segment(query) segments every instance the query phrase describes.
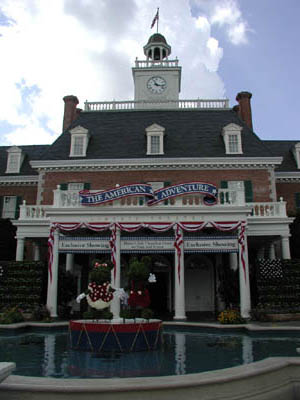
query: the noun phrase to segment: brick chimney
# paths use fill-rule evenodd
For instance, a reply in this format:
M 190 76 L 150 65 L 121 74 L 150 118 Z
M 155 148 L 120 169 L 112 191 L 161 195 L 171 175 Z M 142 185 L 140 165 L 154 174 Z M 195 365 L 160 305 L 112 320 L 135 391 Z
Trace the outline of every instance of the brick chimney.
M 77 97 L 72 95 L 64 96 L 63 100 L 65 104 L 64 108 L 63 125 L 63 131 L 65 131 L 78 116 L 78 113 L 76 107 L 79 102 Z
M 243 120 L 250 129 L 253 130 L 252 118 L 251 105 L 250 98 L 251 100 L 252 95 L 251 93 L 244 91 L 237 94 L 236 99 L 237 100 L 239 104 L 238 113 L 239 117 Z

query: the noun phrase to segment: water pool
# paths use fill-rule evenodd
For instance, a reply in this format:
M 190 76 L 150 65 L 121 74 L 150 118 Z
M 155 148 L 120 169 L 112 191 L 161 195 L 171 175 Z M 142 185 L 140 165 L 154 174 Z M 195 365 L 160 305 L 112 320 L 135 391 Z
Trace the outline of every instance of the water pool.
M 18 375 L 38 377 L 67 378 L 112 378 L 147 377 L 173 375 L 183 375 L 227 368 L 250 363 L 269 357 L 292 357 L 297 356 L 296 349 L 300 347 L 300 335 L 295 333 L 274 333 L 250 334 L 233 331 L 221 332 L 217 330 L 178 328 L 164 328 L 163 344 L 160 350 L 130 353 L 95 354 L 68 349 L 68 332 L 47 332 L 0 335 L 0 361 L 16 362 L 16 368 L 14 374 Z

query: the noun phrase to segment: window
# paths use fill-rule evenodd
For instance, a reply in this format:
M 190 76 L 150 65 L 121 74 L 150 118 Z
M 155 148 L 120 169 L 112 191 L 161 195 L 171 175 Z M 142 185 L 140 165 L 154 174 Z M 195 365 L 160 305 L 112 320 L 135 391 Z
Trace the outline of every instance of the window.
M 21 149 L 15 146 L 13 146 L 7 150 L 8 155 L 7 160 L 7 166 L 6 173 L 19 173 L 24 157 L 24 156 Z
M 147 144 L 147 155 L 157 155 L 164 154 L 164 133 L 165 129 L 157 124 L 154 124 L 146 128 Z
M 0 212 L 1 218 L 17 219 L 19 216 L 19 207 L 22 201 L 22 198 L 18 196 L 4 196 L 0 198 Z
M 225 189 L 229 189 L 238 192 L 244 192 L 245 200 L 245 202 L 253 202 L 253 194 L 252 181 L 250 180 L 247 180 L 243 181 L 221 181 L 220 186 L 220 188 Z M 226 200 L 228 201 L 228 197 L 229 196 L 225 195 Z
M 79 190 L 77 191 L 83 190 L 85 185 L 84 183 L 76 182 L 70 182 L 72 183 L 68 183 L 68 190 Z
M 70 157 L 85 157 L 88 144 L 90 136 L 87 129 L 84 128 L 80 126 L 78 126 L 69 131 L 71 135 L 71 140 Z
M 296 143 L 293 148 L 293 154 L 297 165 L 297 169 L 300 169 L 300 143 Z
M 300 193 L 295 193 L 295 206 L 297 211 L 299 211 L 300 209 Z
M 233 123 L 231 123 L 224 127 L 222 133 L 223 139 L 225 146 L 225 150 L 226 154 L 242 154 L 242 150 L 241 135 L 242 127 Z

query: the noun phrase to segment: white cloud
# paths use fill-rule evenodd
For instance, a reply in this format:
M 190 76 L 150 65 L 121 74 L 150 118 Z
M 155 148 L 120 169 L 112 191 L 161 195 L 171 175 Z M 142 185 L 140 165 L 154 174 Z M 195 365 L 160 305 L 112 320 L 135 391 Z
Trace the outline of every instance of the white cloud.
M 247 23 L 243 17 L 237 0 L 191 0 L 193 5 L 202 12 L 206 13 L 210 24 L 213 25 L 217 25 L 225 30 L 227 37 L 233 45 L 237 45 L 244 44 L 248 42 L 247 34 L 250 30 Z
M 2 0 L 1 5 L 2 12 L 10 19 L 10 24 L 0 27 L 0 42 L 1 68 L 0 85 L 2 94 L 0 101 L 2 119 L 7 123 L 18 126 L 17 130 L 10 133 L 2 131 L 0 142 L 8 144 L 51 143 L 61 131 L 63 108 L 63 96 L 71 94 L 76 95 L 80 101 L 79 107 L 83 108 L 84 100 L 97 101 L 128 99 L 133 97 L 133 83 L 131 71 L 135 57 L 144 58 L 143 47 L 155 29 L 150 30 L 150 25 L 156 11 L 151 0 L 59 0 L 51 1 L 25 0 Z M 226 14 L 225 8 L 210 8 L 207 13 L 196 18 L 191 15 L 189 0 L 157 0 L 160 11 L 159 29 L 172 47 L 172 58 L 178 57 L 183 68 L 181 98 L 219 98 L 224 96 L 224 85 L 218 74 L 218 69 L 223 53 L 216 38 L 212 37 L 211 24 L 227 25 L 232 43 L 241 43 L 246 34 L 242 26 L 243 22 L 237 8 L 232 14 Z M 28 93 L 27 108 L 24 103 L 24 90 L 33 87 L 37 89 L 34 93 Z M 235 2 L 230 0 L 221 4 L 230 4 L 233 11 Z

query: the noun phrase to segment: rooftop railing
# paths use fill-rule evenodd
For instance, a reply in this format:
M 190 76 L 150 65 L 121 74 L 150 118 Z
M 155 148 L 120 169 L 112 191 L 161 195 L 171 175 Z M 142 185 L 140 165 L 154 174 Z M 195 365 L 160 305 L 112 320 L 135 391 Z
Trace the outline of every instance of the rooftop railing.
M 173 109 L 177 110 L 206 109 L 229 109 L 229 99 L 188 99 L 186 100 L 179 100 L 157 101 L 142 100 L 140 101 L 121 101 L 99 102 L 90 102 L 86 101 L 84 107 L 84 111 L 131 111 L 145 109 Z

